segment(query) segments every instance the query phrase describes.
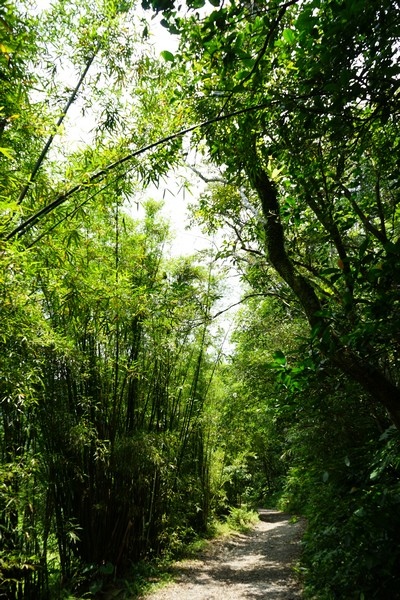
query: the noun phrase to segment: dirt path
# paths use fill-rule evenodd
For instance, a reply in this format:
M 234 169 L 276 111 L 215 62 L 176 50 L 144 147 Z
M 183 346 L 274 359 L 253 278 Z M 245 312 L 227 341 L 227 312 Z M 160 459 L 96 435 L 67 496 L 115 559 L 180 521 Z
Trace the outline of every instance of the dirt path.
M 292 565 L 296 562 L 300 551 L 300 540 L 303 527 L 302 522 L 290 523 L 289 516 L 274 510 L 261 509 L 260 520 L 250 534 L 238 534 L 224 541 L 213 542 L 206 551 L 194 559 L 183 561 L 176 565 L 174 575 L 176 581 L 161 590 L 146 597 L 146 600 L 233 600 L 246 599 L 293 600 L 301 598 L 301 590 L 293 575 Z

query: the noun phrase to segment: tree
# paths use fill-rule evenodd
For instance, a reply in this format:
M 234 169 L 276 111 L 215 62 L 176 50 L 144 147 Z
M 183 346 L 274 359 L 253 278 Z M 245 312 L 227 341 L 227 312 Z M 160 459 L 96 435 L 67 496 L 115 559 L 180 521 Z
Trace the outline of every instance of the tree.
M 133 25 L 134 3 L 58 2 L 40 14 L 40 19 L 30 15 L 30 5 L 1 8 L 0 26 L 12 40 L 0 45 L 1 76 L 7 80 L 0 97 L 4 117 L 0 128 L 2 155 L 0 169 L 1 203 L 1 382 L 0 386 L 1 512 L 0 591 L 11 598 L 60 596 L 63 585 L 98 592 L 106 576 L 115 575 L 131 563 L 207 526 L 209 515 L 209 452 L 207 423 L 203 416 L 213 368 L 212 354 L 208 355 L 210 311 L 217 292 L 215 278 L 192 260 L 169 264 L 162 255 L 169 238 L 168 226 L 160 217 L 158 202 L 148 202 L 142 223 L 133 223 L 123 205 L 151 181 L 157 182 L 180 157 L 174 114 L 169 124 L 158 107 L 169 99 L 168 88 L 175 80 L 162 78 L 165 69 L 146 48 Z M 84 142 L 76 145 L 68 134 L 79 110 L 90 112 L 93 128 Z M 52 576 L 48 561 L 50 554 L 58 576 Z M 157 140 L 172 131 L 164 146 Z
M 398 335 L 397 268 L 399 256 L 397 206 L 398 165 L 395 158 L 398 144 L 398 65 L 396 57 L 399 26 L 398 5 L 392 2 L 347 2 L 311 0 L 304 3 L 294 1 L 218 6 L 209 14 L 201 17 L 197 9 L 205 3 L 187 3 L 193 14 L 184 20 L 173 2 L 163 5 L 153 2 L 152 7 L 164 11 L 165 25 L 182 32 L 180 63 L 193 65 L 186 79 L 185 97 L 190 97 L 196 114 L 202 119 L 252 107 L 258 109 L 222 121 L 206 129 L 205 133 L 210 159 L 222 168 L 231 185 L 242 186 L 244 179 L 252 192 L 251 201 L 261 214 L 262 233 L 256 234 L 263 252 L 308 319 L 314 343 L 336 368 L 355 381 L 385 407 L 396 425 L 400 425 L 400 399 L 398 385 Z
M 272 368 L 275 358 L 285 354 L 291 362 L 299 358 L 298 338 L 304 327 L 303 319 L 293 315 L 289 316 L 279 300 L 268 298 L 263 301 L 256 297 L 247 300 L 246 305 L 238 313 L 232 339 L 235 346 L 231 358 L 223 370 L 224 391 L 222 395 L 220 425 L 221 444 L 225 448 L 227 471 L 232 477 L 228 485 L 228 498 L 231 504 L 238 500 L 233 496 L 240 496 L 241 500 L 263 506 L 272 502 L 280 492 L 289 461 L 283 458 L 287 448 L 286 440 L 289 429 L 296 422 L 295 409 L 288 400 L 286 390 L 277 386 L 277 372 Z
M 201 416 L 196 379 L 200 377 L 200 364 L 190 338 L 190 319 L 197 319 L 202 308 L 201 274 L 188 264 L 185 271 L 177 271 L 178 285 L 163 270 L 162 250 L 168 230 L 157 215 L 157 206 L 150 202 L 146 220 L 134 229 L 126 215 L 124 231 L 119 231 L 114 215 L 90 216 L 81 234 L 85 241 L 65 256 L 63 242 L 37 250 L 45 265 L 50 254 L 53 267 L 43 274 L 40 285 L 45 304 L 44 308 L 53 328 L 64 342 L 65 347 L 50 349 L 44 355 L 43 391 L 40 395 L 40 423 L 43 442 L 43 458 L 49 471 L 49 495 L 56 519 L 63 577 L 70 578 L 75 556 L 91 565 L 108 564 L 117 569 L 159 547 L 161 534 L 170 516 L 166 506 L 171 490 L 176 484 L 169 475 L 167 465 L 176 462 L 176 477 L 180 472 L 179 454 L 184 452 L 190 472 L 199 457 L 190 458 L 193 421 Z M 174 395 L 173 386 L 184 388 L 180 396 Z

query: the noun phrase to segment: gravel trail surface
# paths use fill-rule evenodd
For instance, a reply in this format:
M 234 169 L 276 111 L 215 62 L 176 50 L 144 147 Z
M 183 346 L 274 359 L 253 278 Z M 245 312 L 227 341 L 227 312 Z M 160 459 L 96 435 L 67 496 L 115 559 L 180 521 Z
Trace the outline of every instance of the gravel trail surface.
M 175 565 L 173 574 L 175 581 L 162 589 L 145 597 L 145 600 L 238 600 L 242 599 L 255 600 L 294 600 L 302 597 L 300 586 L 294 575 L 293 566 L 300 554 L 300 541 L 304 526 L 303 522 L 290 523 L 290 516 L 274 510 L 260 509 L 260 520 L 249 534 L 237 534 L 227 540 L 211 542 L 207 549 L 193 559 L 181 561 Z

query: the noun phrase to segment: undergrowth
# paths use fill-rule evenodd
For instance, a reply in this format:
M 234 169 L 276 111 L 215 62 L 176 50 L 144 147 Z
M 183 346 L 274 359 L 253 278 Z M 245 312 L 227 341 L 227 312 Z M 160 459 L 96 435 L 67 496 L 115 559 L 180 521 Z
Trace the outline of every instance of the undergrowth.
M 203 536 L 195 535 L 191 529 L 191 536 L 187 535 L 179 539 L 175 539 L 173 544 L 166 548 L 162 556 L 143 560 L 131 567 L 124 578 L 113 578 L 106 580 L 94 579 L 93 583 L 85 594 L 81 595 L 71 594 L 64 589 L 63 600 L 81 600 L 91 598 L 118 598 L 118 600 L 131 600 L 153 592 L 173 581 L 173 564 L 178 560 L 183 560 L 195 557 L 206 549 L 211 540 L 228 537 L 236 532 L 245 533 L 251 530 L 258 519 L 258 513 L 243 506 L 239 508 L 230 508 L 228 516 L 224 520 L 214 519 Z

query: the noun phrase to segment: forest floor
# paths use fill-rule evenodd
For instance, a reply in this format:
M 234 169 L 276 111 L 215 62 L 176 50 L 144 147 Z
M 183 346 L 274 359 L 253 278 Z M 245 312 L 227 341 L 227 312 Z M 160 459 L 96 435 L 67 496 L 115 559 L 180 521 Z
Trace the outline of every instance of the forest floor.
M 299 558 L 300 552 L 300 542 L 304 527 L 304 521 L 291 522 L 290 516 L 275 510 L 261 509 L 259 521 L 248 534 L 236 534 L 226 539 L 210 541 L 206 549 L 194 557 L 174 564 L 172 572 L 174 582 L 159 590 L 144 597 L 145 600 L 237 600 L 241 599 L 256 600 L 294 600 L 302 597 L 301 586 L 296 577 L 293 567 Z

